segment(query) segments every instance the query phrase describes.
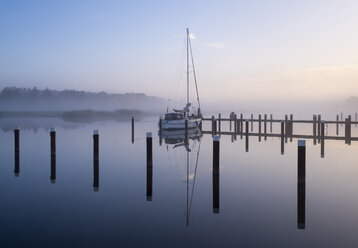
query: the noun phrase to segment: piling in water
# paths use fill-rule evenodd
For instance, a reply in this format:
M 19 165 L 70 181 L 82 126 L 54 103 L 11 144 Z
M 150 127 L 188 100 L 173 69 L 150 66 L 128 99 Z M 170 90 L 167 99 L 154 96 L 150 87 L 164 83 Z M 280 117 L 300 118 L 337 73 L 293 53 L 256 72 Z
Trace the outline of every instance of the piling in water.
M 313 144 L 316 145 L 317 141 L 316 135 L 317 121 L 317 116 L 315 115 L 313 115 Z
M 214 136 L 213 139 L 213 213 L 219 213 L 219 198 L 219 174 L 220 168 L 219 170 L 220 156 L 220 141 L 219 136 Z
M 245 143 L 245 151 L 248 152 L 249 150 L 249 122 L 246 118 L 245 123 L 245 130 L 246 128 L 245 132 L 246 130 Z
M 306 175 L 305 171 L 306 167 L 306 144 L 305 140 L 298 140 L 298 171 L 297 176 L 298 174 L 297 185 L 297 225 L 298 229 L 305 229 L 305 181 Z
M 270 114 L 270 133 L 272 133 L 272 126 L 273 120 L 273 116 L 274 115 Z
M 337 123 L 336 124 L 336 134 L 338 137 L 339 133 L 339 123 L 338 125 L 339 120 L 339 116 L 337 113 L 336 119 Z
M 94 130 L 93 133 L 93 172 L 93 187 L 94 191 L 98 191 L 99 189 L 99 135 L 98 130 Z
M 348 118 L 345 119 L 345 143 L 349 145 L 351 145 L 351 117 L 352 116 L 348 115 Z
M 251 114 L 251 132 L 253 132 L 253 114 Z
M 221 113 L 219 113 L 218 118 L 218 131 L 220 135 L 221 133 Z
M 152 133 L 150 132 L 149 131 L 146 135 L 146 168 L 147 172 L 146 191 L 146 197 L 147 201 L 152 201 L 152 186 L 153 168 L 153 156 L 152 151 L 153 153 L 152 146 Z
M 147 201 L 152 201 L 152 195 L 153 169 L 153 164 L 152 145 L 152 133 L 150 132 L 149 131 L 146 135 L 146 171 L 147 169 L 146 178 L 147 176 L 146 185 L 146 197 Z
M 320 137 L 321 147 L 321 158 L 324 158 L 324 145 L 325 141 L 324 143 L 325 139 L 325 122 L 323 121 L 321 121 L 321 133 Z
M 259 142 L 261 142 L 261 114 L 259 114 L 258 124 L 258 128 L 259 130 L 258 129 L 259 133 Z
M 290 114 L 289 129 L 290 142 L 292 142 L 293 138 L 293 114 Z
M 16 177 L 19 176 L 20 170 L 20 142 L 19 137 L 20 129 L 18 128 L 16 129 L 14 129 L 14 150 L 15 158 L 14 173 Z
M 321 115 L 318 115 L 317 125 L 318 133 L 317 131 L 318 135 L 317 133 L 318 139 L 318 143 L 320 143 L 321 129 Z
M 285 130 L 285 122 L 283 119 L 281 122 L 281 155 L 285 154 L 284 153 L 284 138 L 285 134 L 284 136 Z
M 133 144 L 134 142 L 134 116 L 132 116 L 131 121 L 131 140 Z M 160 120 L 160 124 L 161 126 L 161 122 Z M 160 129 L 161 131 L 161 127 L 160 125 Z
M 285 115 L 285 120 L 284 127 L 285 125 L 284 133 L 285 139 L 285 143 L 287 143 L 288 139 L 288 125 L 289 127 L 288 122 L 288 117 L 289 116 Z
M 267 114 L 265 114 L 264 117 L 264 138 L 266 141 L 267 137 Z
M 56 177 L 56 132 L 54 128 L 51 128 L 50 133 L 50 148 L 51 162 L 50 179 L 51 183 L 55 183 Z

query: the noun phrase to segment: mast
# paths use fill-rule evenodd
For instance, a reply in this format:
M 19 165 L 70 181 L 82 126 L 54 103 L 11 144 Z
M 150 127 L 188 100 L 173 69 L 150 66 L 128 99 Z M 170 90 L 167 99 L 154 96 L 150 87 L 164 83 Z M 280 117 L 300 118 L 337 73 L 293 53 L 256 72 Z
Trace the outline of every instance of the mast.
M 189 103 L 189 30 L 187 27 L 186 31 L 187 29 L 187 107 Z

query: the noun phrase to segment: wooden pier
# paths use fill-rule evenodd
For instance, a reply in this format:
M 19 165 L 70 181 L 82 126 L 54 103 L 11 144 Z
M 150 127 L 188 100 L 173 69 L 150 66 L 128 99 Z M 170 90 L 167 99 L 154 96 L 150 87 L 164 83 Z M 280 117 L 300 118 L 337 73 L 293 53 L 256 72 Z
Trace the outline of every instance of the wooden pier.
M 266 137 L 285 137 L 285 144 L 289 138 L 292 143 L 292 138 L 305 139 L 313 139 L 314 143 L 315 144 L 325 140 L 344 140 L 346 144 L 350 145 L 352 141 L 358 141 L 358 137 L 352 137 L 351 133 L 352 125 L 358 125 L 357 116 L 357 112 L 355 115 L 355 121 L 351 121 L 351 115 L 348 115 L 343 121 L 343 117 L 342 113 L 339 121 L 339 115 L 336 116 L 336 120 L 323 120 L 320 115 L 313 115 L 312 120 L 295 120 L 292 114 L 286 115 L 284 119 L 274 119 L 272 114 L 264 114 L 264 119 L 260 113 L 255 119 L 252 113 L 249 118 L 244 118 L 243 114 L 235 114 L 233 111 L 228 118 L 223 118 L 220 113 L 216 119 L 214 115 L 210 118 L 202 118 L 203 122 L 207 121 L 211 121 L 211 130 L 202 130 L 202 133 L 207 134 L 232 135 L 235 140 L 237 135 L 244 136 L 257 136 L 260 142 L 262 135 L 266 141 Z M 294 134 L 293 130 L 295 123 L 312 124 L 312 135 L 302 134 Z M 324 127 L 330 125 L 336 125 L 336 136 L 325 136 Z M 282 131 L 279 133 L 272 133 L 274 123 L 281 123 Z M 339 125 L 344 126 L 344 136 L 339 136 Z M 222 122 L 229 122 L 229 130 L 223 130 Z M 254 133 L 254 123 L 257 123 L 257 131 Z M 270 133 L 268 133 L 267 125 L 270 125 Z M 245 133 L 244 131 L 244 122 L 247 126 Z M 248 128 L 249 122 L 251 124 L 250 133 Z M 262 129 L 262 124 L 263 126 L 263 132 Z

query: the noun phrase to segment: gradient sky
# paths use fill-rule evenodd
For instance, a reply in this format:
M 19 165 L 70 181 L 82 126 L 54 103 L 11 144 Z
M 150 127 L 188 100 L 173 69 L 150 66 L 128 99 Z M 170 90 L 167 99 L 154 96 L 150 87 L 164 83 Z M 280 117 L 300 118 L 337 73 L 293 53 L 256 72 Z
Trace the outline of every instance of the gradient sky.
M 0 0 L 0 87 L 10 86 L 29 87 L 117 92 L 141 92 L 168 98 L 184 77 L 184 48 L 185 28 L 189 27 L 195 37 L 192 41 L 201 98 L 205 101 L 216 99 L 222 101 L 246 101 L 288 99 L 344 99 L 352 95 L 358 95 L 358 1 L 301 0 L 297 1 L 153 1 L 64 1 L 40 1 Z

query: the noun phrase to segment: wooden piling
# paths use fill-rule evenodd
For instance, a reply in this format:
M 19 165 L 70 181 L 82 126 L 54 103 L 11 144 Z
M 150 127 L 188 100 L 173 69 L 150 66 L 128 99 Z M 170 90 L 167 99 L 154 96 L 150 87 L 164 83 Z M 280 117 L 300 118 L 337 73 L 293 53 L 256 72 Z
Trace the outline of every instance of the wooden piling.
M 297 185 L 297 225 L 298 229 L 305 229 L 305 192 L 306 164 L 306 144 L 305 140 L 298 140 L 298 171 L 297 176 L 298 174 Z
M 51 156 L 55 156 L 56 154 L 56 132 L 54 128 L 51 128 L 50 135 L 50 144 Z
M 288 125 L 289 127 L 288 122 L 288 115 L 285 115 L 285 123 L 284 124 L 285 128 L 284 131 L 285 129 L 284 133 L 285 139 L 285 143 L 287 143 L 288 139 Z
M 253 121 L 254 123 L 253 118 L 253 114 L 251 114 L 251 132 L 253 132 Z
M 349 114 L 348 116 L 345 120 L 345 143 L 349 145 L 351 145 L 351 117 Z
M 185 144 L 188 144 L 188 119 L 185 119 Z M 215 129 L 216 127 L 214 125 L 214 120 L 212 120 L 212 128 L 213 128 L 212 132 L 214 133 L 216 131 Z
M 245 151 L 248 152 L 249 150 L 249 122 L 246 118 L 245 123 L 246 132 L 245 141 Z
M 16 177 L 19 176 L 20 170 L 20 142 L 19 137 L 20 129 L 18 128 L 16 129 L 14 129 L 14 150 L 15 158 L 14 173 Z
M 152 133 L 150 132 L 149 131 L 146 135 L 146 168 L 147 172 L 146 174 L 147 178 L 146 185 L 146 197 L 147 201 L 152 201 L 152 187 L 153 167 L 153 156 L 152 151 L 153 153 L 152 146 Z
M 55 183 L 56 177 L 56 132 L 54 128 L 51 128 L 50 133 L 50 148 L 51 162 L 50 179 L 51 183 Z
M 317 137 L 318 135 L 318 143 L 320 143 L 321 129 L 321 115 L 318 115 L 317 126 L 318 132 Z
M 317 116 L 315 115 L 313 115 L 313 144 L 316 145 L 317 141 L 316 135 L 317 121 Z
M 337 113 L 336 119 L 337 123 L 336 124 L 336 134 L 338 137 L 339 133 L 339 122 L 338 124 L 339 120 L 339 116 Z
M 94 130 L 93 133 L 93 172 L 93 187 L 94 191 L 98 191 L 99 189 L 99 135 L 98 130 Z
M 273 120 L 273 116 L 274 115 L 270 114 L 270 133 L 272 133 L 272 126 Z
M 258 124 L 258 128 L 259 130 L 258 129 L 259 133 L 259 143 L 261 140 L 261 114 L 259 114 Z
M 213 213 L 217 214 L 218 213 L 219 213 L 220 200 L 219 195 L 219 175 L 220 167 L 219 169 L 220 159 L 220 140 L 219 136 L 214 136 L 213 139 Z
M 320 137 L 321 143 L 321 158 L 324 158 L 324 142 L 325 144 L 324 140 L 325 141 L 324 137 L 325 139 L 324 135 L 325 137 L 325 122 L 323 121 L 321 121 L 321 133 Z
M 132 116 L 131 121 L 131 139 L 133 145 L 134 142 L 134 116 Z M 160 132 L 162 128 L 161 126 L 162 122 L 161 121 L 161 117 L 160 120 Z
M 221 133 L 221 113 L 219 113 L 218 118 L 218 131 L 220 135 Z
M 293 114 L 290 114 L 289 128 L 290 142 L 292 142 L 293 138 Z
M 267 114 L 265 114 L 264 117 L 264 139 L 267 140 Z
M 285 154 L 284 153 L 284 140 L 285 136 L 284 138 L 285 134 L 285 122 L 283 119 L 281 122 L 281 155 Z

